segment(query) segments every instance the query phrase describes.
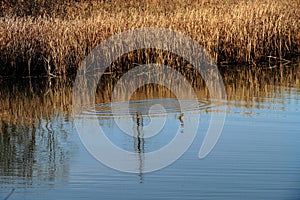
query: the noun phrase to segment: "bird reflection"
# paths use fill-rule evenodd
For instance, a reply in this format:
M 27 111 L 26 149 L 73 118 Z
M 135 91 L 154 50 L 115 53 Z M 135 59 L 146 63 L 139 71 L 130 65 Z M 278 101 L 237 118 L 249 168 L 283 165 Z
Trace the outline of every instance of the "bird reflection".
M 144 181 L 143 173 L 144 163 L 144 155 L 145 151 L 144 146 L 145 142 L 143 130 L 144 124 L 144 118 L 141 112 L 137 112 L 132 116 L 134 123 L 135 121 L 133 129 L 135 133 L 134 138 L 134 152 L 137 153 L 138 156 L 139 166 L 138 165 L 139 172 L 138 176 L 140 177 L 140 183 L 143 183 Z M 184 113 L 180 113 L 178 117 L 177 117 L 180 123 L 180 133 L 183 133 L 184 131 Z
M 136 134 L 134 138 L 134 150 L 137 154 L 138 152 L 139 167 L 139 171 L 140 183 L 142 183 L 144 182 L 143 173 L 143 165 L 144 165 L 143 161 L 144 157 L 143 158 L 144 148 L 144 137 L 143 132 L 142 130 L 144 125 L 143 121 L 143 117 L 138 111 L 135 116 L 136 122 L 136 127 L 132 130 L 136 130 Z

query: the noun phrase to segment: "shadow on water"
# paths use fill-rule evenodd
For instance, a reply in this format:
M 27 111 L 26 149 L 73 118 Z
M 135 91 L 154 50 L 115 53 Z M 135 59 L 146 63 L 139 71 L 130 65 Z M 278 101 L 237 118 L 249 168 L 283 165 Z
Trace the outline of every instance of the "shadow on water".
M 63 83 L 56 80 L 26 79 L 16 80 L 8 80 L 2 79 L 0 85 L 0 183 L 17 188 L 19 184 L 31 185 L 41 181 L 51 184 L 68 181 L 69 160 L 74 152 L 72 141 L 69 136 L 74 132 L 71 115 L 72 109 L 72 81 Z M 266 103 L 275 103 L 279 100 L 283 102 L 288 101 L 292 98 L 300 98 L 292 95 L 296 89 L 300 95 L 300 73 L 299 66 L 272 69 L 262 68 L 254 70 L 247 67 L 241 67 L 236 69 L 226 68 L 220 68 L 228 97 L 227 105 L 241 108 L 245 108 L 249 111 L 262 108 L 268 109 Z M 143 129 L 147 117 L 139 105 L 145 106 L 145 102 L 141 104 L 142 100 L 168 99 L 166 109 L 173 112 L 178 112 L 178 103 L 174 94 L 168 89 L 158 85 L 148 85 L 138 89 L 131 97 L 132 102 L 131 117 L 135 123 L 136 136 L 132 138 L 134 151 L 138 153 L 140 183 L 144 182 L 143 173 L 143 154 L 146 150 Z M 107 74 L 102 78 L 97 91 L 96 102 L 89 114 L 98 116 L 100 123 L 105 123 L 109 126 L 113 117 L 111 113 L 111 93 L 117 80 L 111 75 Z M 209 100 L 209 92 L 204 82 L 200 80 L 193 87 L 200 102 L 199 110 L 206 112 L 217 112 L 217 105 Z M 182 130 L 184 129 L 184 118 L 181 112 L 176 115 Z M 122 116 L 122 103 L 112 105 L 119 106 L 119 115 Z M 182 94 L 186 91 L 180 91 L 180 83 L 177 88 Z M 130 81 L 124 88 L 130 87 Z M 146 111 L 150 108 L 148 104 Z M 241 113 L 248 115 L 252 113 Z

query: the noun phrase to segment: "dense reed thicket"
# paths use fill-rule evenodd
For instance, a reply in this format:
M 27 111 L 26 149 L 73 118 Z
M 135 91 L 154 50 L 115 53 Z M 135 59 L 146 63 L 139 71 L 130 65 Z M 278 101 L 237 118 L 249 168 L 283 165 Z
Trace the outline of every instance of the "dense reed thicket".
M 256 64 L 263 61 L 290 59 L 299 55 L 300 49 L 300 11 L 299 0 L 280 1 L 256 0 L 200 0 L 196 1 L 188 0 L 183 1 L 157 0 L 129 1 L 122 0 L 108 1 L 92 0 L 88 1 L 62 0 L 36 0 L 26 1 L 16 0 L 9 3 L 1 0 L 0 21 L 0 75 L 60 74 L 74 73 L 82 61 L 89 52 L 102 41 L 111 36 L 125 31 L 143 27 L 157 27 L 168 28 L 186 34 L 204 46 L 214 61 L 220 64 L 229 63 L 247 63 Z

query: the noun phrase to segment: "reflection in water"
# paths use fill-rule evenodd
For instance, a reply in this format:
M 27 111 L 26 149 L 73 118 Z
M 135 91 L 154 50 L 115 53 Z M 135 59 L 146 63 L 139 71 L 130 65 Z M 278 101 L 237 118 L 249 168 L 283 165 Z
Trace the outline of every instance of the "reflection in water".
M 70 116 L 72 104 L 72 81 L 60 83 L 59 82 L 44 80 L 29 81 L 25 79 L 23 80 L 0 80 L 0 119 L 10 124 L 21 124 L 30 125 L 34 123 L 36 119 L 49 119 L 58 113 L 65 113 L 66 120 L 70 122 Z M 248 108 L 259 108 L 259 103 L 271 103 L 280 99 L 284 101 L 291 98 L 283 95 L 291 95 L 293 89 L 299 90 L 300 86 L 300 66 L 292 66 L 287 68 L 263 69 L 253 69 L 246 67 L 239 67 L 238 69 L 224 68 L 220 68 L 223 79 L 226 89 L 229 106 L 233 101 L 240 102 L 236 106 Z M 112 75 L 106 74 L 99 86 L 98 92 L 95 100 L 95 104 L 101 111 L 110 110 L 108 105 L 111 101 L 111 94 L 114 85 L 117 82 Z M 169 98 L 172 99 L 176 98 L 174 94 L 166 88 L 156 85 L 148 85 L 139 89 L 129 98 L 132 100 Z M 205 86 L 201 79 L 197 79 L 193 85 L 196 94 L 199 100 L 207 107 L 213 106 L 209 96 L 209 92 Z M 123 89 L 125 90 L 133 83 L 128 83 Z M 184 94 L 185 91 L 180 91 L 180 84 L 177 85 L 179 91 Z M 34 86 L 31 92 L 30 85 Z
M 69 114 L 63 112 L 68 111 L 68 102 L 65 101 L 67 96 L 63 88 L 52 88 L 51 84 L 39 82 L 38 86 L 34 83 L 20 80 L 20 85 L 7 82 L 1 88 L 0 92 L 1 96 L 0 117 L 0 184 L 4 184 L 8 187 L 20 187 L 17 185 L 25 185 L 28 187 L 44 182 L 50 185 L 55 184 L 55 182 L 68 182 L 69 161 L 72 154 L 74 144 L 71 135 L 73 130 Z
M 69 165 L 69 157 L 72 153 L 72 138 L 70 141 L 70 130 L 66 123 L 62 124 L 61 122 L 63 119 L 57 116 L 51 120 L 53 121 L 46 121 L 42 119 L 31 126 L 27 126 L 19 124 L 9 124 L 2 121 L 0 124 L 0 170 L 1 184 L 24 184 L 29 186 L 41 181 L 53 184 L 56 182 L 67 182 L 67 177 Z
M 0 137 L 1 137 L 0 143 L 1 153 L 0 160 L 1 164 L 0 173 L 1 175 L 12 176 L 28 177 L 32 177 L 32 167 L 35 161 L 33 155 L 36 143 L 35 138 L 35 130 L 32 130 L 32 128 L 21 126 L 12 125 L 2 122 L 0 127 L 1 133 Z M 23 132 L 26 134 L 19 134 Z M 25 166 L 24 168 L 20 166 Z
M 136 121 L 136 135 L 134 135 L 134 149 L 137 154 L 138 152 L 139 168 L 140 183 L 143 183 L 144 179 L 143 181 L 143 153 L 145 152 L 144 149 L 144 142 L 145 142 L 143 137 L 143 126 L 144 126 L 143 122 L 143 118 L 137 111 L 135 118 L 132 119 L 135 121 Z
M 70 116 L 72 103 L 72 83 L 58 83 L 53 80 L 37 81 L 20 80 L 16 81 L 6 80 L 1 80 L 0 95 L 0 183 L 14 187 L 19 184 L 32 185 L 40 181 L 46 182 L 50 184 L 54 182 L 68 182 L 69 160 L 75 148 L 70 135 L 74 132 Z M 246 67 L 233 70 L 226 68 L 220 68 L 223 78 L 228 98 L 228 102 L 214 102 L 209 99 L 209 92 L 201 79 L 193 80 L 193 86 L 200 102 L 199 110 L 203 112 L 217 112 L 219 104 L 225 103 L 231 107 L 236 107 L 240 109 L 240 114 L 251 115 L 259 109 L 274 109 L 275 104 L 281 105 L 288 104 L 294 99 L 299 99 L 300 89 L 300 72 L 299 67 L 295 67 L 272 69 L 262 69 L 252 70 Z M 164 109 L 176 111 L 176 119 L 179 123 L 181 132 L 184 132 L 184 113 L 180 113 L 174 100 L 174 94 L 166 88 L 156 85 L 150 85 L 140 88 L 131 98 L 135 105 L 141 99 L 166 99 Z M 94 108 L 88 114 L 100 116 L 100 123 L 106 122 L 109 128 L 112 119 L 110 103 L 110 95 L 116 81 L 108 74 L 103 78 L 98 91 Z M 139 156 L 140 182 L 144 182 L 143 169 L 144 165 L 143 154 L 149 147 L 146 143 L 143 130 L 147 118 L 142 110 L 136 109 L 130 116 L 137 125 L 132 128 L 136 134 L 131 144 Z M 122 117 L 122 103 L 115 106 L 120 106 L 119 113 Z M 284 106 L 275 109 L 285 110 Z M 124 88 L 130 87 L 130 81 Z M 177 88 L 180 90 L 180 83 Z
M 274 68 L 270 69 L 266 68 L 260 68 L 254 69 L 250 67 L 226 68 L 220 68 L 226 90 L 228 102 L 226 102 L 229 106 L 233 104 L 243 109 L 258 109 L 263 108 L 268 104 L 277 103 L 276 101 L 289 99 L 289 97 L 282 97 L 283 94 L 291 95 L 293 88 L 300 88 L 300 71 L 298 66 L 290 66 L 292 67 Z M 176 98 L 174 94 L 168 89 L 158 85 L 152 84 L 140 88 L 129 98 L 132 100 L 166 98 Z M 115 77 L 107 73 L 100 82 L 97 95 L 95 100 L 96 105 L 111 102 L 111 95 L 117 80 L 111 81 Z M 209 98 L 209 92 L 202 79 L 198 77 L 194 79 L 191 77 L 189 78 L 193 80 L 192 85 L 199 100 L 204 100 L 208 101 L 208 106 L 214 106 L 216 102 L 212 102 Z M 116 91 L 116 94 L 120 94 L 119 99 L 127 99 L 122 95 L 126 94 L 126 88 L 133 87 L 135 83 L 128 79 L 127 82 L 121 90 L 123 91 Z M 180 90 L 180 83 L 176 82 L 174 88 L 177 88 L 179 93 L 183 96 L 188 96 L 187 91 Z

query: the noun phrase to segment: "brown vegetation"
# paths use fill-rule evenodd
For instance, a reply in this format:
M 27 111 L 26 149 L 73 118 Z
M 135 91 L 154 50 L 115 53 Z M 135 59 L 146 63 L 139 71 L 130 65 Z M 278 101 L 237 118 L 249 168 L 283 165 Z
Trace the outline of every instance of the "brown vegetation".
M 9 2 L 1 1 L 0 20 L 0 75 L 61 74 L 74 73 L 87 54 L 102 41 L 115 34 L 142 27 L 157 27 L 168 28 L 186 34 L 204 46 L 215 62 L 220 64 L 233 63 L 249 63 L 254 64 L 264 61 L 282 61 L 299 55 L 300 49 L 300 11 L 299 0 L 282 1 L 252 0 L 247 1 L 241 0 L 200 0 L 196 1 L 190 0 L 181 1 L 177 0 L 172 1 L 168 0 L 159 1 L 155 0 L 131 1 L 120 0 L 110 1 L 89 0 L 91 1 L 35 0 L 28 1 L 17 0 Z

